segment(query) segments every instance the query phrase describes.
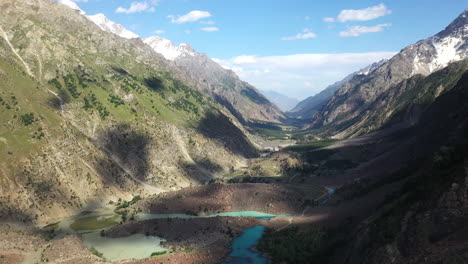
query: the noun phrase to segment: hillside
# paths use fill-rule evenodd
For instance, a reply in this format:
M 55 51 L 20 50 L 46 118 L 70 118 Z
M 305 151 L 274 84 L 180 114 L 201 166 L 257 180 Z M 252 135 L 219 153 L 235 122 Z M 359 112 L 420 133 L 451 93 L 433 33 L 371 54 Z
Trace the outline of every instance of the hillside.
M 286 117 L 278 107 L 273 104 L 253 86 L 243 81 L 232 71 L 224 68 L 204 54 L 195 51 L 187 44 L 183 43 L 178 46 L 176 46 L 169 40 L 156 36 L 144 39 L 144 42 L 150 46 L 157 52 L 163 55 L 167 59 L 172 61 L 188 76 L 195 81 L 198 88 L 201 92 L 210 95 L 214 100 L 228 109 L 242 124 L 255 123 L 256 121 L 279 122 L 285 121 Z
M 383 60 L 372 64 L 360 70 L 350 74 L 341 80 L 330 85 L 323 90 L 317 94 L 309 97 L 305 99 L 300 102 L 293 108 L 287 112 L 288 116 L 296 118 L 304 118 L 306 119 L 311 118 L 324 107 L 333 96 L 336 91 L 340 89 L 344 86 L 356 76 L 364 75 L 364 76 L 369 74 L 386 62 L 386 60 Z
M 217 174 L 241 164 L 243 158 L 255 155 L 255 150 L 232 115 L 211 99 L 196 90 L 193 82 L 181 71 L 139 40 L 127 40 L 103 31 L 85 17 L 66 6 L 56 4 L 54 0 L 26 1 L 11 0 L 0 3 L 0 46 L 2 50 L 0 57 L 0 120 L 0 186 L 1 190 L 0 203 L 2 218 L 9 216 L 47 221 L 60 218 L 74 212 L 92 208 L 114 197 L 130 197 L 195 185 L 211 179 Z

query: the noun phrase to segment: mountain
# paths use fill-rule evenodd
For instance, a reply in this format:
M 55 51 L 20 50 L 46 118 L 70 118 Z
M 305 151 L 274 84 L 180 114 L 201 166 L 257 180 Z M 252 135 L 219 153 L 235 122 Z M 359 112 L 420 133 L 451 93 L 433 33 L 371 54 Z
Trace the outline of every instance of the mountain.
M 279 108 L 273 104 L 266 98 L 253 86 L 241 80 L 233 71 L 226 69 L 202 53 L 197 52 L 187 44 L 184 43 L 176 46 L 169 40 L 156 36 L 144 39 L 144 42 L 153 48 L 156 52 L 161 54 L 167 59 L 172 61 L 180 69 L 197 82 L 197 87 L 201 92 L 209 94 L 214 100 L 227 108 L 240 122 L 245 124 L 259 121 L 280 122 L 286 118 Z
M 286 114 L 289 116 L 297 118 L 311 118 L 331 99 L 335 92 L 341 88 L 346 84 L 354 77 L 360 75 L 367 75 L 371 73 L 376 69 L 386 62 L 386 60 L 381 60 L 381 61 L 374 63 L 347 76 L 342 80 L 335 83 L 329 86 L 316 95 L 307 98 L 300 102 Z
M 127 39 L 139 38 L 140 37 L 136 34 L 126 29 L 126 28 L 119 24 L 113 22 L 108 19 L 107 18 L 104 14 L 100 13 L 99 14 L 93 15 L 88 15 L 87 17 L 93 22 L 97 25 L 103 30 L 114 34 Z
M 152 36 L 143 40 L 145 44 L 149 45 L 153 50 L 162 55 L 166 59 L 174 62 L 177 67 L 181 70 L 195 82 L 198 89 L 203 93 L 209 94 L 212 99 L 226 107 L 242 124 L 254 123 L 258 121 L 276 122 L 280 122 L 286 118 L 279 108 L 274 105 L 270 102 L 254 87 L 245 82 L 241 81 L 235 73 L 224 68 L 209 58 L 204 54 L 196 52 L 190 45 L 183 43 L 178 46 L 174 45 L 170 40 L 162 38 L 158 36 Z M 127 39 L 135 39 L 140 37 L 136 34 L 126 29 L 121 25 L 111 21 L 104 14 L 87 15 L 73 2 L 69 0 L 62 0 L 60 3 L 69 7 L 84 16 L 97 25 L 103 30 Z
M 91 210 L 103 202 L 120 197 L 128 199 L 136 195 L 145 195 L 200 184 L 243 164 L 245 157 L 254 157 L 257 153 L 239 122 L 222 106 L 198 90 L 197 83 L 169 61 L 138 39 L 128 39 L 103 31 L 79 11 L 51 0 L 4 0 L 0 5 L 0 51 L 0 190 L 0 219 L 18 217 L 31 219 L 40 223 L 47 223 L 82 210 Z
M 270 90 L 261 90 L 262 94 L 265 95 L 268 100 L 272 102 L 277 106 L 283 111 L 287 111 L 291 109 L 299 102 L 297 99 L 289 97 L 283 94 Z
M 87 14 L 82 10 L 81 9 L 76 3 L 70 0 L 60 0 L 60 2 L 58 3 L 60 3 L 67 6 L 76 11 L 80 14 L 83 15 Z
M 112 21 L 108 19 L 105 15 L 101 13 L 94 15 L 86 15 L 86 13 L 80 9 L 80 7 L 74 2 L 70 0 L 61 0 L 59 3 L 69 7 L 84 16 L 97 25 L 103 30 L 114 34 L 127 39 L 139 38 L 138 35 L 128 30 L 123 26 Z
M 188 44 L 182 43 L 178 46 L 175 46 L 170 40 L 162 38 L 158 36 L 151 36 L 143 41 L 150 46 L 154 50 L 162 55 L 168 60 L 174 61 L 176 58 L 184 56 L 195 56 L 196 54 L 195 52 Z
M 405 48 L 392 58 L 369 74 L 364 76 L 360 75 L 355 76 L 336 92 L 321 110 L 315 116 L 309 128 L 324 128 L 329 135 L 339 138 L 357 135 L 377 129 L 397 110 L 392 105 L 401 98 L 397 96 L 390 98 L 382 97 L 404 85 L 403 81 L 415 76 L 426 76 L 445 67 L 450 63 L 462 60 L 468 57 L 468 10 L 466 10 L 442 31 L 435 35 Z M 381 99 L 380 109 L 387 109 L 385 115 L 375 116 L 377 111 L 375 102 Z M 370 119 L 379 121 L 377 123 L 367 124 Z M 443 86 L 438 94 L 441 94 L 446 86 Z

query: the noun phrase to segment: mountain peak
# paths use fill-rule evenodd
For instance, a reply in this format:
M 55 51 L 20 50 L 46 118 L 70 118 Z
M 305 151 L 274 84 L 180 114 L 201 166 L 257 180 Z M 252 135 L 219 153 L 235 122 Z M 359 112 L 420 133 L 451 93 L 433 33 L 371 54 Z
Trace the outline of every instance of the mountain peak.
M 383 59 L 379 61 L 371 64 L 367 66 L 366 67 L 361 69 L 357 72 L 356 71 L 355 75 L 367 75 L 371 73 L 379 67 L 388 61 L 387 59 Z
M 85 14 L 85 12 L 81 10 L 79 6 L 74 2 L 70 0 L 60 0 L 60 2 L 59 3 L 69 7 L 70 8 L 78 12 L 83 15 Z
M 91 15 L 87 16 L 89 20 L 90 20 L 100 27 L 103 31 L 109 32 L 119 36 L 123 38 L 130 39 L 138 38 L 140 37 L 136 34 L 126 29 L 125 27 L 110 20 L 103 14 L 99 13 L 95 15 Z M 70 0 L 65 0 L 68 1 Z
M 182 43 L 178 46 L 174 45 L 171 40 L 156 36 L 152 36 L 145 39 L 143 41 L 158 53 L 164 56 L 168 60 L 174 60 L 179 57 L 186 56 L 194 56 L 197 54 L 193 48 L 187 43 Z

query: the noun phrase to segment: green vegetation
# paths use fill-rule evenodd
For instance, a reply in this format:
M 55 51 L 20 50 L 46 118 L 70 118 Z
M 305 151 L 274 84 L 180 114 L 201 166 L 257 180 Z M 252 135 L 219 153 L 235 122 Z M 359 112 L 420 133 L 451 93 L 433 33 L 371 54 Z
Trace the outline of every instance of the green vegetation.
M 133 196 L 132 200 L 128 201 L 123 201 L 122 203 L 120 200 L 118 204 L 117 202 L 117 207 L 114 209 L 117 210 L 129 207 L 131 205 L 132 205 L 142 199 L 140 195 L 138 195 L 134 197 Z
M 286 137 L 285 133 L 281 130 L 276 130 L 264 128 L 254 127 L 253 130 L 257 133 L 266 138 L 270 140 L 281 140 L 286 139 Z
M 257 104 L 268 104 L 269 102 L 268 100 L 253 89 L 248 87 L 247 87 L 241 91 L 241 95 L 251 101 Z
M 91 253 L 101 258 L 103 258 L 103 253 L 100 252 L 93 247 L 90 249 L 90 251 Z
M 104 119 L 108 116 L 110 115 L 110 113 L 102 103 L 97 99 L 96 95 L 92 92 L 88 95 L 83 97 L 84 102 L 84 106 L 83 107 L 85 110 L 96 109 L 98 112 L 101 118 Z
M 105 228 L 118 224 L 117 219 L 118 217 L 119 216 L 115 215 L 110 217 L 94 216 L 78 219 L 69 226 L 74 230 L 77 231 L 96 230 Z
M 33 113 L 27 113 L 29 114 L 25 114 L 20 116 L 20 120 L 23 124 L 23 125 L 27 126 L 30 125 L 36 121 L 36 120 Z
M 285 150 L 297 152 L 306 152 L 322 148 L 329 146 L 336 142 L 335 140 L 322 140 L 318 141 L 310 142 L 306 144 L 301 144 L 289 146 L 285 148 Z
M 123 100 L 119 97 L 114 95 L 110 95 L 110 97 L 109 102 L 113 104 L 114 104 L 115 107 L 118 107 L 119 105 L 123 105 L 125 104 Z
M 168 253 L 167 251 L 158 251 L 160 252 L 155 252 L 151 253 L 152 258 L 154 256 L 159 256 L 164 255 Z
M 327 252 L 327 236 L 325 232 L 321 231 L 303 232 L 299 232 L 297 228 L 291 228 L 275 232 L 271 230 L 267 230 L 256 247 L 259 251 L 267 253 L 272 259 L 272 264 L 281 263 L 325 263 L 329 252 Z

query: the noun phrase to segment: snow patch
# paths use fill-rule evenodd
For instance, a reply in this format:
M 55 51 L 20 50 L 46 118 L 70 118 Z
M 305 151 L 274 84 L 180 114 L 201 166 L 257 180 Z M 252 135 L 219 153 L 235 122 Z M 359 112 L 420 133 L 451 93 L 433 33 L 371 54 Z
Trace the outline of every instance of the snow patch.
M 436 68 L 442 68 L 447 66 L 450 62 L 457 61 L 462 59 L 457 49 L 463 44 L 463 40 L 460 38 L 448 37 L 438 41 L 433 41 L 432 43 L 436 50 L 436 55 L 433 61 L 434 66 L 439 66 Z
M 146 44 L 150 46 L 153 50 L 162 55 L 168 60 L 172 61 L 179 57 L 190 56 L 194 56 L 197 54 L 189 44 L 183 43 L 178 46 L 174 45 L 170 40 L 157 36 L 153 36 L 143 40 Z
M 140 37 L 136 34 L 126 29 L 125 27 L 110 20 L 104 15 L 104 14 L 100 13 L 95 15 L 87 16 L 89 20 L 93 22 L 97 25 L 104 31 L 112 33 L 119 36 L 123 38 L 130 39 L 138 38 Z
M 79 12 L 80 14 L 84 15 L 85 13 L 86 12 L 82 11 L 76 3 L 70 0 L 60 0 L 60 2 L 59 3 L 69 7 L 70 8 L 74 10 Z

